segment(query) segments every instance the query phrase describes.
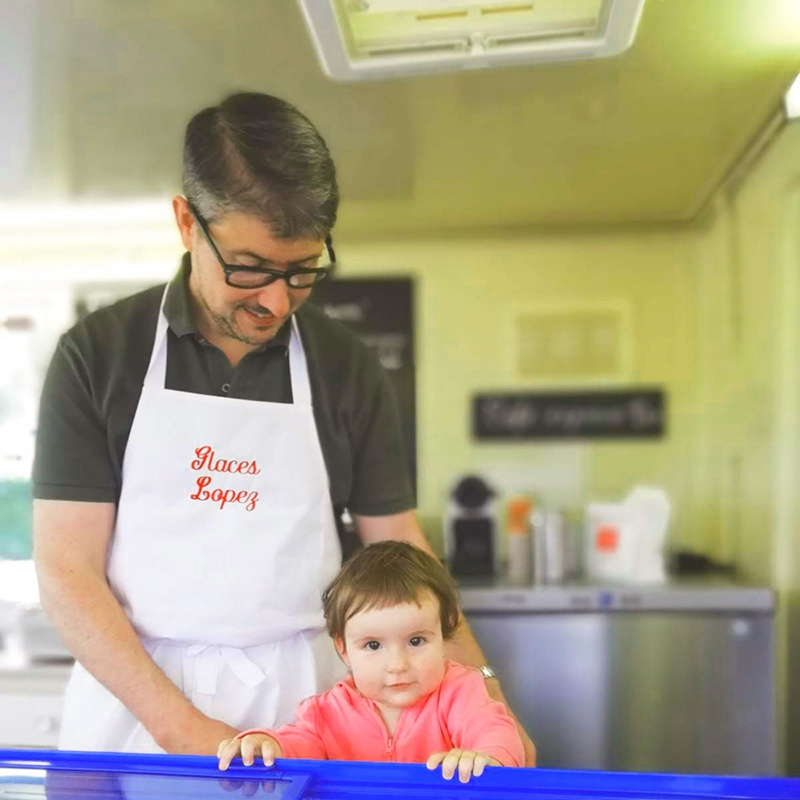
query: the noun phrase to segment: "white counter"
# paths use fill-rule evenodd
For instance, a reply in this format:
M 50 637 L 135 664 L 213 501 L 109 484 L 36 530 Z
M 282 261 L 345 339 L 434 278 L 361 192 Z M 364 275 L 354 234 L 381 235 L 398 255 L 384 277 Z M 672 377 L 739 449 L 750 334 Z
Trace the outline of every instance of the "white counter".
M 71 664 L 38 664 L 26 666 L 12 665 L 0 658 L 0 748 L 19 747 L 53 748 L 57 746 L 63 703 L 63 695 L 71 670 Z

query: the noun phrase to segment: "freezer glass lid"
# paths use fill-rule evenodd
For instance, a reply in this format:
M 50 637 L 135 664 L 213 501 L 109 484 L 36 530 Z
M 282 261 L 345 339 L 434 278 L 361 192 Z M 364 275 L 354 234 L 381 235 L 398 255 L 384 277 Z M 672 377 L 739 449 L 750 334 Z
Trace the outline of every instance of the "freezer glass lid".
M 542 800 L 767 800 L 799 800 L 800 779 L 763 778 L 587 772 L 493 767 L 467 784 L 444 780 L 439 771 L 430 771 L 420 764 L 335 762 L 279 759 L 274 768 L 244 767 L 238 759 L 225 774 L 219 771 L 216 760 L 210 757 L 11 750 L 0 750 L 0 800 L 237 800 L 244 797 L 266 800 L 342 800 L 349 798 L 392 800 L 513 800 L 535 796 Z
M 297 782 L 291 779 L 264 779 L 263 775 L 257 779 L 196 777 L 181 775 L 138 774 L 96 771 L 42 770 L 12 770 L 0 768 L 0 800 L 233 800 L 238 797 L 259 797 L 271 800 L 285 800 L 302 795 L 298 790 Z

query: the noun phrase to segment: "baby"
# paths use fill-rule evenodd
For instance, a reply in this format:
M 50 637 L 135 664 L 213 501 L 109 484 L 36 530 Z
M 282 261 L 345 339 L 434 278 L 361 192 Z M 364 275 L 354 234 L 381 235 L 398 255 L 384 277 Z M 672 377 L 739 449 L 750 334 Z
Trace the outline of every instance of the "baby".
M 326 693 L 306 699 L 299 705 L 294 723 L 272 730 L 254 728 L 219 744 L 219 768 L 224 770 L 239 753 L 248 766 L 259 753 L 268 766 L 278 757 L 365 761 L 419 762 L 434 770 L 441 764 L 444 777 L 450 780 L 457 770 L 462 783 L 482 773 L 486 765 L 521 766 L 524 762 L 523 745 L 514 723 L 503 704 L 490 699 L 480 672 L 445 658 L 445 643 L 453 634 L 460 620 L 455 587 L 444 567 L 433 557 L 409 543 L 390 541 L 369 545 L 348 561 L 322 596 L 329 635 L 351 675 Z

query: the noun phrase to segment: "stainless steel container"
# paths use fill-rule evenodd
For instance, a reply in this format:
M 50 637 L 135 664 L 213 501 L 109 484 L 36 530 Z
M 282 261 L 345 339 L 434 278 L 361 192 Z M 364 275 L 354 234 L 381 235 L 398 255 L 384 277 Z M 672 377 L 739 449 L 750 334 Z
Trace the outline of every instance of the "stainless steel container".
M 560 583 L 564 580 L 566 572 L 565 558 L 566 554 L 566 527 L 564 515 L 560 511 L 541 509 L 536 509 L 531 516 L 531 546 L 533 561 L 533 584 L 549 584 Z

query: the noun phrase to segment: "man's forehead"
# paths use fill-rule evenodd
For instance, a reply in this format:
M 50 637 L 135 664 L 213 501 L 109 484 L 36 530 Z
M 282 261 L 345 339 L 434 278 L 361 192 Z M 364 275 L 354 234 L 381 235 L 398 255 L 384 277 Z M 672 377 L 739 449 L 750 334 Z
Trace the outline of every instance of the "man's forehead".
M 324 246 L 324 239 L 307 238 L 301 237 L 295 238 L 277 237 L 268 221 L 254 215 L 237 212 L 229 212 L 210 225 L 211 234 L 219 244 L 230 253 L 257 258 L 277 260 L 293 260 L 318 256 L 322 253 Z
M 313 243 L 324 244 L 325 236 L 301 233 L 294 236 L 287 236 L 280 233 L 280 225 L 277 225 L 264 215 L 259 215 L 248 211 L 232 209 L 215 216 L 210 226 L 222 233 L 233 232 L 260 237 L 265 237 L 272 241 L 283 243 Z

